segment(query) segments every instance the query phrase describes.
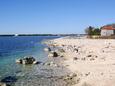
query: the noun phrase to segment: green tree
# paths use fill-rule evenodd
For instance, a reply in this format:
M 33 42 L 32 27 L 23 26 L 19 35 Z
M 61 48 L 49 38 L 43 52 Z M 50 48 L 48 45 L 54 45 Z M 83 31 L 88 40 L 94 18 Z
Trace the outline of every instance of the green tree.
M 100 35 L 101 30 L 99 28 L 95 28 L 93 31 L 93 35 Z
M 85 29 L 85 33 L 90 36 L 94 34 L 93 33 L 94 27 L 90 26 Z
M 96 35 L 100 35 L 101 30 L 99 29 L 101 28 L 97 28 L 90 26 L 85 29 L 85 33 L 89 36 Z

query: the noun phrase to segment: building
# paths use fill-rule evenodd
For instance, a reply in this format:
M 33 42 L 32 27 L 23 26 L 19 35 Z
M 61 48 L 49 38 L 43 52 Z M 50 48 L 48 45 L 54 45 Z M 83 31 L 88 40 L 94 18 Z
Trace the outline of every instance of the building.
M 115 29 L 114 25 L 110 25 L 106 26 L 103 26 L 101 29 L 101 36 L 110 36 L 115 34 Z

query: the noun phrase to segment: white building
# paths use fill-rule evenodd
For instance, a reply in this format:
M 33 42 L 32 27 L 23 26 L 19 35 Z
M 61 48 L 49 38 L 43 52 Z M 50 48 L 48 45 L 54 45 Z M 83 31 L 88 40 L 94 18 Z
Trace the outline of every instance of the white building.
M 115 28 L 114 28 L 111 26 L 104 26 L 101 30 L 101 36 L 110 36 L 115 34 Z

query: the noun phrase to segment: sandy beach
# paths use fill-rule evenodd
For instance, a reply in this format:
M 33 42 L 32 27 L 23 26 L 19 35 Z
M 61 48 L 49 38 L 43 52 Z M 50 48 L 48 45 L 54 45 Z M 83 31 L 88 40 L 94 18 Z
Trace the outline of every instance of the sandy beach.
M 67 69 L 73 73 L 77 73 L 76 84 L 73 84 L 73 86 L 115 86 L 115 57 L 114 59 L 115 53 L 115 40 L 113 39 L 91 39 L 81 38 L 77 38 L 63 37 L 65 38 L 61 38 L 55 39 L 50 41 L 50 46 L 59 47 L 65 51 L 61 54 L 63 54 L 63 58 L 65 59 L 63 62 L 63 64 Z

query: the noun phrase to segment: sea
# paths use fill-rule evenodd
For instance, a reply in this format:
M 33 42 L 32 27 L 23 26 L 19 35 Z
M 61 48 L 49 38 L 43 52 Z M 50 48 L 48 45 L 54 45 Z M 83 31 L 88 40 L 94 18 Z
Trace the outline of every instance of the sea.
M 45 53 L 43 49 L 47 46 L 41 42 L 43 42 L 43 41 L 51 39 L 59 38 L 59 36 L 15 36 L 11 37 L 10 36 L 6 37 L 0 37 L 0 81 L 6 82 L 5 81 L 7 82 L 5 83 L 9 83 L 13 86 L 27 86 L 22 84 L 24 83 L 21 83 L 22 85 L 19 84 L 15 85 L 14 82 L 21 80 L 20 77 L 26 77 L 22 79 L 27 79 L 26 74 L 28 74 L 28 73 L 33 71 L 35 67 L 33 66 L 27 66 L 19 64 L 16 64 L 16 59 L 25 57 L 26 56 L 33 56 L 36 60 L 44 62 L 47 58 L 47 54 Z M 33 77 L 28 77 L 31 78 Z M 35 85 L 30 85 L 33 86 Z

